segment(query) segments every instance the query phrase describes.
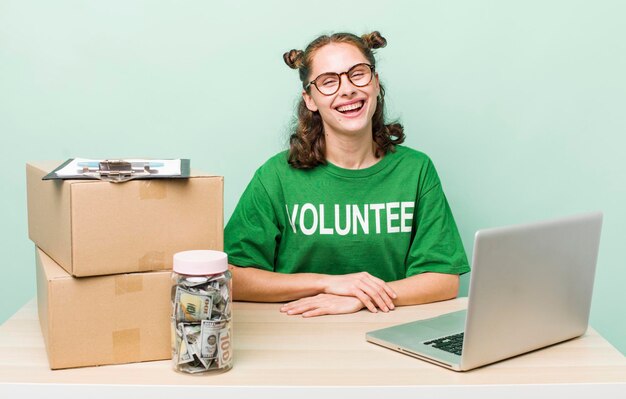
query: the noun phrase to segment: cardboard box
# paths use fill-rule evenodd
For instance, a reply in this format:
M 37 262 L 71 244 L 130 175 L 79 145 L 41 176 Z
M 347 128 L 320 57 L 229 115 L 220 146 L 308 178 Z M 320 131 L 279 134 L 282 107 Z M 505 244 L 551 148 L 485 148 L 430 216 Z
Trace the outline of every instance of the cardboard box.
M 50 368 L 54 369 L 158 360 L 171 358 L 170 322 L 171 306 L 170 299 L 171 285 L 171 272 L 167 271 L 123 274 L 110 276 L 75 278 L 70 275 L 40 249 L 36 247 L 38 314 L 47 350 Z
M 194 172 L 189 179 L 165 179 L 135 180 L 118 184 L 95 180 L 40 180 L 61 163 L 60 161 L 27 163 L 27 185 L 29 237 L 69 273 L 75 276 L 87 276 L 172 269 L 173 253 L 195 249 L 223 250 L 223 177 Z

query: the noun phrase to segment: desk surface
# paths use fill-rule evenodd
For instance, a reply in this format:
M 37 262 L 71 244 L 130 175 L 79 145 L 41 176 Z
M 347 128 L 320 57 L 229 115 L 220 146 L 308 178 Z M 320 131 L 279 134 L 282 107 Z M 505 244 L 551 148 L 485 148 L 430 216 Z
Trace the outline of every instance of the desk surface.
M 235 354 L 233 369 L 222 374 L 203 377 L 182 375 L 172 371 L 170 361 L 160 361 L 121 365 L 82 368 L 51 371 L 48 366 L 47 357 L 37 317 L 36 302 L 32 300 L 0 327 L 0 383 L 21 384 L 131 384 L 159 386 L 169 385 L 254 386 L 284 386 L 288 387 L 309 386 L 361 387 L 505 384 L 560 384 L 587 383 L 626 384 L 626 358 L 591 328 L 582 337 L 468 372 L 459 373 L 365 342 L 365 332 L 464 308 L 467 303 L 465 298 L 425 305 L 401 307 L 387 314 L 363 311 L 350 315 L 328 316 L 306 319 L 299 316 L 288 316 L 279 312 L 279 304 L 234 303 L 234 328 L 233 329 Z

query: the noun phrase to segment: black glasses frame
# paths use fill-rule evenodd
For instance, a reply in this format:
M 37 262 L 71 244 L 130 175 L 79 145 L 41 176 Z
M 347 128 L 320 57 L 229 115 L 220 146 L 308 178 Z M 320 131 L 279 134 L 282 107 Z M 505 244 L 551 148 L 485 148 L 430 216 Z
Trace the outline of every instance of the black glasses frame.
M 367 63 L 360 63 L 353 66 L 347 71 L 341 73 L 327 72 L 321 74 L 311 81 L 305 86 L 305 90 L 308 91 L 311 85 L 314 85 L 320 94 L 327 96 L 334 95 L 340 89 L 342 80 L 340 76 L 345 74 L 348 79 L 350 83 L 357 87 L 362 87 L 366 86 L 371 82 L 374 75 L 375 67 Z M 339 83 L 336 88 L 332 93 L 327 94 L 321 91 L 318 86 L 316 81 L 321 77 L 326 75 L 336 75 Z M 354 83 L 350 77 L 350 73 L 356 68 L 364 65 L 369 67 L 371 72 L 370 78 L 366 83 L 362 84 L 358 84 Z

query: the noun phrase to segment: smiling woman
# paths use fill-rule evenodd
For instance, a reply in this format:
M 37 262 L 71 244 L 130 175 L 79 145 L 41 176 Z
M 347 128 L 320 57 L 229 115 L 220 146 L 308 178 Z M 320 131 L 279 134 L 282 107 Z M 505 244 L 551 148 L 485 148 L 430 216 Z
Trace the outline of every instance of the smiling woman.
M 433 164 L 425 154 L 400 145 L 405 137 L 402 124 L 384 122 L 384 89 L 379 80 L 373 49 L 384 47 L 387 41 L 377 32 L 359 37 L 349 33 L 320 36 L 304 50 L 291 50 L 283 55 L 287 65 L 299 71 L 303 89 L 298 111 L 298 123 L 291 136 L 289 150 L 276 155 L 259 168 L 241 198 L 225 230 L 225 248 L 231 264 L 234 299 L 256 301 L 289 301 L 281 309 L 285 313 L 307 316 L 355 312 L 365 307 L 372 312 L 393 310 L 396 305 L 414 304 L 454 298 L 458 293 L 458 275 L 470 271 L 456 225 Z
M 386 46 L 386 41 L 377 31 L 360 37 L 347 33 L 340 33 L 329 36 L 321 36 L 309 44 L 306 51 L 292 50 L 284 54 L 284 60 L 292 69 L 298 69 L 303 86 L 303 97 L 298 107 L 299 124 L 291 138 L 290 164 L 297 168 L 312 168 L 327 161 L 325 133 L 331 134 L 329 123 L 333 120 L 333 114 L 322 107 L 320 111 L 317 102 L 324 106 L 324 99 L 337 102 L 334 109 L 349 118 L 359 118 L 369 125 L 360 130 L 371 131 L 373 140 L 376 145 L 375 156 L 380 157 L 394 146 L 404 141 L 403 126 L 397 123 L 385 124 L 384 90 L 375 71 L 376 61 L 372 50 Z M 359 89 L 362 95 L 353 99 L 334 95 L 341 89 L 342 75 L 346 75 L 351 86 Z M 341 71 L 350 59 L 363 61 Z M 369 100 L 367 108 L 363 97 L 366 93 Z M 319 93 L 312 93 L 311 88 L 313 84 Z M 316 76 L 314 80 L 308 81 L 310 76 Z

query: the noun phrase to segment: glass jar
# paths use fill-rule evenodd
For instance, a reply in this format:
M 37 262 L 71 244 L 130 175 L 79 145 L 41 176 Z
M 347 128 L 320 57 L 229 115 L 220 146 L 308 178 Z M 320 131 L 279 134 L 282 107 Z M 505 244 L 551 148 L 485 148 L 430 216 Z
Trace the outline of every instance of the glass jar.
M 208 250 L 195 250 L 175 253 L 173 259 L 172 288 L 171 297 L 172 305 L 171 328 L 173 369 L 183 373 L 201 374 L 229 370 L 233 363 L 231 303 L 232 276 L 228 268 L 227 256 L 224 252 Z

